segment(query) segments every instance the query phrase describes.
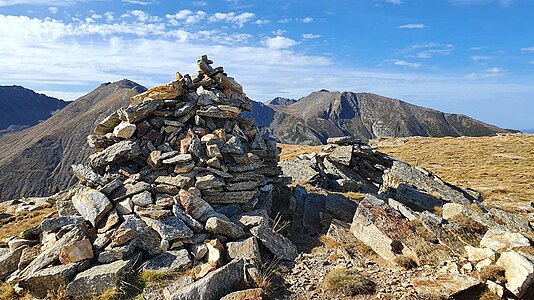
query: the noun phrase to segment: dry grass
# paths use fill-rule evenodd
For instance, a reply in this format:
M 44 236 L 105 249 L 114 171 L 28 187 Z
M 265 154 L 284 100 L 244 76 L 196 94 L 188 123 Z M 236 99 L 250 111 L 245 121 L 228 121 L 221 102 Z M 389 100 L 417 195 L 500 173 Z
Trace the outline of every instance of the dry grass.
M 35 299 L 28 294 L 21 295 L 18 295 L 15 291 L 12 285 L 8 283 L 0 282 L 0 300 L 26 300 Z
M 255 283 L 257 288 L 261 288 L 266 292 L 271 292 L 274 286 L 273 283 L 277 271 L 280 266 L 281 259 L 279 257 L 275 257 L 269 262 L 264 263 L 260 268 L 260 276 Z
M 403 268 L 407 270 L 410 269 L 416 268 L 417 266 L 417 264 L 412 258 L 402 255 L 398 256 L 397 256 L 394 261 L 398 266 Z
M 494 265 L 493 265 L 482 268 L 479 273 L 479 279 L 481 282 L 485 282 L 489 280 L 500 283 L 506 283 L 505 272 L 505 271 L 502 267 Z
M 367 278 L 363 275 L 351 272 L 344 268 L 336 268 L 332 270 L 325 276 L 324 283 L 327 289 L 334 292 L 343 294 L 347 296 L 355 296 L 361 294 L 373 294 L 376 290 L 376 284 L 372 281 Z
M 280 154 L 280 159 L 283 160 L 295 160 L 296 156 L 297 156 L 301 154 L 308 154 L 314 152 L 318 153 L 319 152 L 323 149 L 324 145 L 316 146 L 295 145 L 287 144 L 280 144 L 280 142 L 277 146 L 282 148 L 282 150 Z
M 49 207 L 33 211 L 29 213 L 22 214 L 1 220 L 0 223 L 0 240 L 10 237 L 14 236 L 18 236 L 20 232 L 24 230 L 35 226 L 40 224 L 44 220 L 45 216 L 55 211 L 55 207 Z
M 505 135 L 492 137 L 433 138 L 411 138 L 401 146 L 380 148 L 380 151 L 408 162 L 413 165 L 417 164 L 433 172 L 446 181 L 465 188 L 471 188 L 481 193 L 485 200 L 507 200 L 534 201 L 534 135 Z
M 47 300 L 67 300 L 71 299 L 67 294 L 65 285 L 62 285 L 56 290 L 49 291 L 46 297 Z

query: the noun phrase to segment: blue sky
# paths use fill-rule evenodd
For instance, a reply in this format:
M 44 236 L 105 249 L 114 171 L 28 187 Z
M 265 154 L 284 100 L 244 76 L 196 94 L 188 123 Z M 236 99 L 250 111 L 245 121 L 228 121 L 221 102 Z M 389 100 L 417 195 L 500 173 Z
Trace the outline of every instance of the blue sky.
M 534 0 L 338 0 L 325 1 L 295 0 L 278 1 L 216 0 L 181 1 L 176 0 L 0 0 L 0 85 L 17 84 L 61 98 L 72 100 L 96 88 L 100 83 L 128 78 L 148 87 L 173 80 L 174 72 L 190 73 L 195 71 L 196 57 L 207 54 L 245 87 L 247 93 L 253 100 L 264 101 L 277 96 L 299 98 L 323 88 L 333 91 L 371 92 L 448 112 L 462 113 L 502 127 L 520 129 L 534 128 Z

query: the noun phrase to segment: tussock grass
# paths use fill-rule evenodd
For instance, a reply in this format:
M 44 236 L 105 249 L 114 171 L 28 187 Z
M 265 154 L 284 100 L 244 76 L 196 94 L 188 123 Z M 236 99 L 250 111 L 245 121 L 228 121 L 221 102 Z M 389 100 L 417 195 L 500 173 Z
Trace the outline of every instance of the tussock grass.
M 49 291 L 47 294 L 46 299 L 49 300 L 69 300 L 71 299 L 67 294 L 65 285 L 61 285 L 57 290 Z
M 397 256 L 394 261 L 398 266 L 403 268 L 407 270 L 410 269 L 416 268 L 417 266 L 417 264 L 412 258 L 402 255 L 398 256 Z
M 324 283 L 327 289 L 334 292 L 343 294 L 347 296 L 354 296 L 362 294 L 371 294 L 375 293 L 376 289 L 376 283 L 370 280 L 363 275 L 351 272 L 344 268 L 337 268 L 332 270 L 325 276 Z
M 446 181 L 464 188 L 471 188 L 481 193 L 485 200 L 489 201 L 504 200 L 511 200 L 530 201 L 534 200 L 534 135 L 513 134 L 490 137 L 435 138 L 411 138 L 403 145 L 392 147 L 381 147 L 380 151 L 408 162 L 413 165 L 417 164 L 433 172 Z
M 270 292 L 273 290 L 274 284 L 273 285 L 274 278 L 279 267 L 282 258 L 276 257 L 269 262 L 264 263 L 260 268 L 260 276 L 255 283 L 257 288 L 261 288 L 266 292 Z
M 485 282 L 488 280 L 501 283 L 506 283 L 505 272 L 504 268 L 494 265 L 493 265 L 482 268 L 479 273 L 479 278 L 481 282 Z

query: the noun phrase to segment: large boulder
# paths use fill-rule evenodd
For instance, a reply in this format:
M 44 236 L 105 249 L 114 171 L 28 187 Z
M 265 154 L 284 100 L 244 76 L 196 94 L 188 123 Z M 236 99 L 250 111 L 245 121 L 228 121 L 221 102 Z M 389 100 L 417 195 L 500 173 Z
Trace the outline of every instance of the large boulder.
M 66 286 L 71 278 L 76 274 L 79 264 L 70 264 L 55 266 L 40 270 L 23 279 L 19 283 L 20 287 L 28 291 L 32 295 L 38 298 L 45 298 L 50 291 L 56 291 L 62 287 Z
M 12 251 L 10 251 L 1 256 L 0 257 L 0 280 L 3 280 L 12 273 L 17 270 L 18 266 L 23 250 L 29 246 L 23 245 Z
M 233 291 L 237 290 L 244 282 L 244 261 L 241 259 L 237 259 L 232 261 L 226 265 L 212 272 L 203 278 L 191 284 L 184 286 L 182 282 L 180 290 L 175 288 L 177 287 L 170 286 L 164 289 L 163 296 L 168 300 L 204 300 L 219 299 Z
M 127 260 L 120 260 L 107 264 L 96 265 L 76 275 L 72 281 L 68 284 L 66 292 L 68 296 L 75 297 L 81 297 L 100 294 L 107 290 L 117 286 L 122 278 L 127 272 L 131 271 L 140 256 L 137 255 Z
M 501 254 L 496 264 L 505 269 L 506 284 L 506 288 L 519 298 L 523 297 L 527 291 L 534 283 L 534 262 L 530 259 L 514 251 L 508 251 Z M 532 299 L 533 295 L 529 295 L 526 299 Z
M 112 204 L 106 196 L 102 193 L 96 190 L 92 189 L 82 189 L 72 197 L 72 202 L 75 208 L 80 214 L 84 219 L 88 221 L 95 227 L 98 223 L 112 207 Z
M 276 232 L 270 227 L 266 225 L 260 225 L 250 229 L 251 234 L 261 241 L 261 242 L 274 256 L 279 257 L 283 259 L 289 260 L 293 260 L 297 257 L 298 253 L 297 249 L 293 243 L 288 239 L 280 234 L 281 233 Z

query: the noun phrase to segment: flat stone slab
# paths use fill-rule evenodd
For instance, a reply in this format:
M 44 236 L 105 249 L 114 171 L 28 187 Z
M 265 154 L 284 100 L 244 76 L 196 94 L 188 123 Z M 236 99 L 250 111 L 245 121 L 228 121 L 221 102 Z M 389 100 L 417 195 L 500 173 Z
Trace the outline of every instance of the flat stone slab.
M 142 267 L 144 270 L 167 271 L 179 271 L 191 267 L 192 261 L 187 250 L 185 249 L 175 251 L 168 251 L 149 260 L 144 263 Z
M 480 282 L 474 278 L 466 275 L 456 274 L 441 274 L 434 278 L 429 277 L 415 278 L 412 282 L 416 289 L 421 293 L 425 294 L 445 297 L 447 299 L 455 296 L 471 288 L 478 286 Z

